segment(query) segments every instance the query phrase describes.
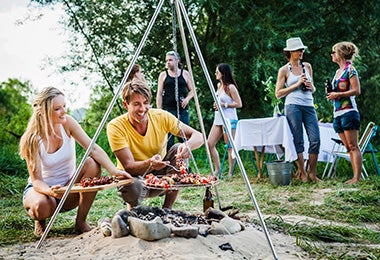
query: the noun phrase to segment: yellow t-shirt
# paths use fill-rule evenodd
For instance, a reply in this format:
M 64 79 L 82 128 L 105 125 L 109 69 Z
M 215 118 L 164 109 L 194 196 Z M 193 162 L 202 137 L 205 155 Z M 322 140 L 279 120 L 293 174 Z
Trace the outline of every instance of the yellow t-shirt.
M 109 143 L 112 151 L 117 151 L 124 148 L 129 148 L 134 157 L 134 161 L 142 161 L 152 157 L 153 155 L 160 154 L 163 159 L 166 154 L 166 149 L 168 134 L 169 133 L 176 135 L 179 133 L 180 127 L 182 127 L 182 122 L 178 123 L 178 119 L 168 112 L 160 109 L 150 109 L 147 114 L 148 118 L 148 125 L 146 134 L 143 136 L 138 133 L 133 127 L 128 119 L 128 113 L 122 115 L 110 121 L 107 126 L 107 134 Z M 119 160 L 117 160 L 117 167 L 123 170 L 123 167 Z

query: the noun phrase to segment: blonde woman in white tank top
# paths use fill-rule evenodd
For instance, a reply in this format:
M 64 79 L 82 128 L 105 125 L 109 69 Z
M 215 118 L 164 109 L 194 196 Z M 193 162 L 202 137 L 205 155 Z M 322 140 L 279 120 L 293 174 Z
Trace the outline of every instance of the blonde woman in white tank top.
M 31 218 L 35 220 L 35 226 L 34 235 L 39 236 L 45 231 L 46 219 L 53 215 L 63 194 L 59 194 L 54 191 L 67 184 L 75 172 L 76 167 L 75 140 L 86 150 L 91 142 L 91 140 L 78 123 L 70 116 L 66 114 L 66 104 L 64 94 L 55 88 L 49 87 L 43 90 L 36 98 L 33 103 L 34 110 L 26 131 L 23 135 L 20 142 L 20 155 L 26 161 L 30 177 L 24 191 L 23 200 L 24 207 Z M 89 177 L 101 177 L 101 165 L 110 173 L 119 178 L 133 178 L 124 171 L 117 169 L 107 155 L 96 143 L 92 149 L 90 155 L 79 174 L 76 182 Z M 62 208 L 63 212 L 78 207 L 75 228 L 80 233 L 86 232 L 92 229 L 86 222 L 86 218 L 97 192 L 89 192 L 87 193 L 73 193 L 68 196 Z

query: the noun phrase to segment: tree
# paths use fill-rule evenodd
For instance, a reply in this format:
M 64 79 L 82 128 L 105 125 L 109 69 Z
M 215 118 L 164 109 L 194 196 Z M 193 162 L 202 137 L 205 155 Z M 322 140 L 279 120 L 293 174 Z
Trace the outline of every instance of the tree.
M 21 82 L 16 79 L 8 79 L 8 81 L 0 83 L 0 132 L 2 133 L 0 136 L 0 172 L 12 175 L 26 172 L 26 168 L 22 162 L 18 154 L 18 146 L 20 139 L 26 128 L 27 123 L 31 115 L 31 107 L 28 101 L 28 97 L 33 92 L 29 82 Z
M 232 66 L 243 101 L 243 107 L 240 111 L 240 118 L 264 117 L 272 115 L 272 108 L 269 102 L 265 100 L 265 87 L 262 82 L 266 82 L 269 77 L 276 78 L 278 69 L 286 62 L 282 52 L 287 38 L 299 36 L 309 48 L 303 58 L 312 64 L 314 72 L 314 79 L 317 90 L 314 96 L 319 120 L 332 121 L 332 104 L 325 99 L 323 81 L 334 74 L 336 67 L 329 54 L 334 43 L 345 40 L 354 42 L 360 48 L 362 59 L 355 63 L 361 77 L 362 94 L 356 99 L 362 114 L 363 126 L 370 120 L 380 123 L 379 106 L 373 105 L 371 111 L 364 111 L 366 99 L 376 102 L 379 92 L 379 81 L 380 69 L 377 65 L 379 47 L 376 43 L 379 38 L 380 19 L 378 15 L 380 8 L 380 1 L 364 1 L 358 8 L 355 0 L 290 1 L 264 0 L 253 1 L 249 0 L 188 0 L 185 4 L 209 72 L 213 72 L 217 63 L 226 62 Z M 111 1 L 101 0 L 33 0 L 42 4 L 61 3 L 65 6 L 68 15 L 67 28 L 81 35 L 85 40 L 84 46 L 79 46 L 77 39 L 73 38 L 72 63 L 65 67 L 66 71 L 85 67 L 90 71 L 97 71 L 102 75 L 104 82 L 99 83 L 100 89 L 97 98 L 103 98 L 103 93 L 112 98 L 115 89 L 118 85 L 157 5 L 158 0 L 115 0 Z M 138 60 L 145 70 L 148 78 L 153 82 L 151 89 L 155 92 L 158 75 L 164 66 L 164 55 L 166 51 L 173 48 L 172 19 L 172 6 L 166 1 Z M 212 124 L 212 98 L 204 76 L 195 54 L 193 45 L 187 36 L 197 90 L 206 127 Z M 182 53 L 179 35 L 177 33 L 178 51 Z M 119 103 L 117 114 L 123 112 Z M 195 111 L 191 110 L 191 115 L 195 115 Z

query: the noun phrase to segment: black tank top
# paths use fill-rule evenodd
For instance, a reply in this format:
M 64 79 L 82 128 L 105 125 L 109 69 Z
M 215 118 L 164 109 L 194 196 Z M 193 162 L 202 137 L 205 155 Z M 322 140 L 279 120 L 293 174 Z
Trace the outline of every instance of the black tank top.
M 175 98 L 175 77 L 171 77 L 168 73 L 168 71 L 166 71 L 166 77 L 164 81 L 163 88 L 163 109 L 168 110 L 178 109 L 177 108 L 177 102 Z M 179 77 L 178 78 L 178 99 L 179 101 L 185 98 L 186 97 L 188 92 L 187 85 L 185 78 L 183 76 L 183 69 L 181 69 L 181 73 Z M 179 102 L 179 110 L 184 110 L 181 106 Z

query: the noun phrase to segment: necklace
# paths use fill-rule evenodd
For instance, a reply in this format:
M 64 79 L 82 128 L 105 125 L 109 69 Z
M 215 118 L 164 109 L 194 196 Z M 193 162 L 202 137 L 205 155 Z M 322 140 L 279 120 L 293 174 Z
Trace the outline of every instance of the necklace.
M 305 67 L 301 59 L 299 62 L 299 63 L 301 70 L 302 68 L 302 73 L 305 73 Z M 289 71 L 292 72 L 293 72 L 292 69 L 292 65 L 290 61 L 288 64 Z

